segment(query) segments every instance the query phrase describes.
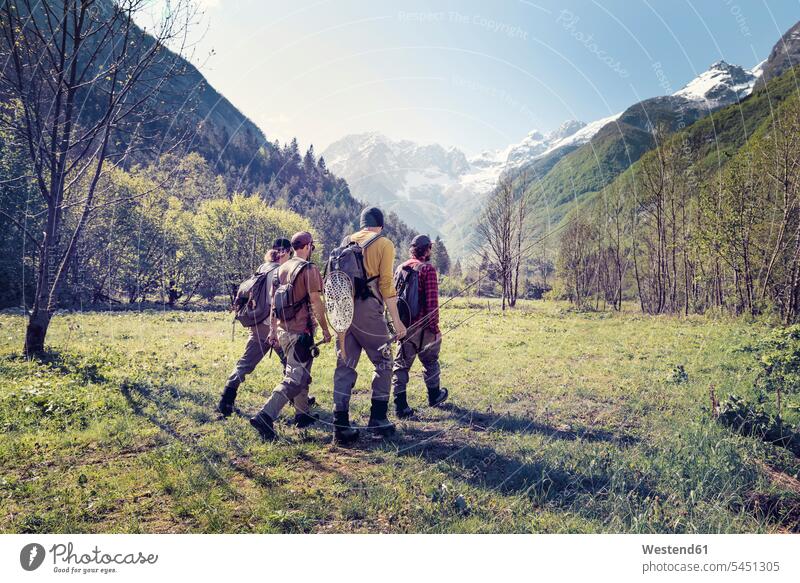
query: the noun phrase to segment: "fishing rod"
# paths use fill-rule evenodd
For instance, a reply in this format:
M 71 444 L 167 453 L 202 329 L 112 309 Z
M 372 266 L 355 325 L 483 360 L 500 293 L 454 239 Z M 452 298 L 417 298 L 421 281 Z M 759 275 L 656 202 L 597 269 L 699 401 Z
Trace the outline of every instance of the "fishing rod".
M 475 281 L 465 286 L 454 295 L 427 314 L 422 318 L 407 328 L 406 335 L 403 339 L 399 339 L 395 333 L 379 350 L 385 350 L 393 343 L 397 341 L 402 345 L 409 337 L 409 336 L 428 324 L 433 315 L 437 313 L 445 306 L 455 299 L 462 296 L 466 292 L 485 278 L 489 276 L 488 270 L 483 276 L 479 276 Z M 567 227 L 575 219 L 571 219 L 547 233 L 527 246 L 511 257 L 512 260 L 522 256 L 535 246 L 539 244 L 554 234 Z M 467 318 L 458 325 L 459 326 L 471 318 Z
M 420 352 L 426 350 L 442 339 L 446 335 L 458 328 L 464 324 L 468 321 L 481 313 L 480 311 L 476 311 L 471 314 L 456 324 L 450 327 L 442 333 L 439 338 L 432 341 L 423 346 L 420 350 Z M 491 311 L 490 307 L 487 302 L 487 310 Z

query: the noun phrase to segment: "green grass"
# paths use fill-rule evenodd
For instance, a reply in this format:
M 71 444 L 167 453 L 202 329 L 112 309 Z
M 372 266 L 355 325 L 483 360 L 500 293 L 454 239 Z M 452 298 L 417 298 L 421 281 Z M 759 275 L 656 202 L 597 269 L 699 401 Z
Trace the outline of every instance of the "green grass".
M 426 407 L 419 369 L 413 371 L 409 400 L 421 411 L 418 420 L 399 423 L 397 437 L 383 442 L 364 439 L 354 448 L 335 447 L 325 425 L 302 433 L 280 422 L 281 443 L 261 444 L 245 415 L 257 411 L 280 376 L 276 360 L 265 362 L 242 386 L 237 404 L 245 414 L 220 422 L 212 411 L 226 377 L 243 347 L 245 332 L 240 326 L 232 342 L 229 316 L 213 312 L 136 312 L 67 314 L 55 318 L 48 339 L 51 351 L 43 361 L 27 362 L 19 356 L 25 326 L 21 316 L 0 315 L 0 532 L 780 532 L 797 529 L 795 478 L 800 465 L 789 453 L 733 433 L 708 418 L 709 384 L 714 384 L 720 397 L 731 391 L 750 396 L 756 366 L 750 347 L 767 332 L 766 326 L 728 319 L 647 317 L 636 314 L 576 313 L 557 303 L 526 303 L 508 314 L 460 300 L 443 309 L 443 330 L 479 313 L 444 337 L 443 380 L 453 395 L 449 407 L 433 410 Z M 332 348 L 326 346 L 314 366 L 312 390 L 327 421 L 332 404 Z M 353 401 L 353 419 L 363 425 L 368 414 L 370 373 L 364 357 Z

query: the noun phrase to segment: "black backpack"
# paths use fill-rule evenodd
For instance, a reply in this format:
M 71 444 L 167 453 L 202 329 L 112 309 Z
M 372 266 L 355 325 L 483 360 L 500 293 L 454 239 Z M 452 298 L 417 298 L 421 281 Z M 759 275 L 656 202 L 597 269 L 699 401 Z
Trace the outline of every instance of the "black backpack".
M 349 236 L 344 238 L 340 247 L 335 248 L 330 254 L 325 269 L 326 274 L 330 271 L 341 271 L 348 275 L 353 283 L 354 297 L 364 299 L 373 295 L 368 285 L 378 277 L 367 277 L 363 257 L 364 251 L 377 240 L 384 236 L 382 232 L 371 238 L 362 245 L 352 240 Z
M 286 283 L 280 284 L 278 279 L 276 281 L 277 288 L 275 292 L 273 309 L 277 317 L 282 321 L 287 322 L 294 319 L 303 304 L 309 300 L 309 295 L 307 294 L 298 301 L 294 301 L 294 284 L 297 278 L 311 262 L 301 260 L 288 275 Z
M 235 313 L 235 318 L 245 327 L 251 327 L 259 324 L 270 317 L 270 307 L 273 275 L 280 265 L 276 265 L 263 272 L 257 272 L 239 285 L 235 298 L 232 305 L 232 309 Z
M 394 277 L 394 282 L 398 295 L 397 305 L 400 318 L 404 325 L 407 327 L 419 317 L 425 306 L 425 295 L 420 291 L 419 278 L 419 271 L 424 264 L 420 262 L 412 265 L 402 265 L 397 268 Z

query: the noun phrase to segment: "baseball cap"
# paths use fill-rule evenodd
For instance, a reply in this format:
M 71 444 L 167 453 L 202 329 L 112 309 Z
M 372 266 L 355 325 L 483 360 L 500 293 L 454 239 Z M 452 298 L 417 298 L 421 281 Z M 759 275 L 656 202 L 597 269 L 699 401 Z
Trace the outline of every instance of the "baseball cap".
M 289 239 L 283 238 L 276 238 L 273 244 L 272 249 L 279 250 L 287 250 L 291 248 L 291 243 Z
M 431 239 L 426 235 L 418 235 L 413 238 L 411 242 L 411 246 L 418 248 L 424 248 L 432 245 Z
M 295 249 L 299 249 L 313 242 L 313 236 L 308 232 L 302 231 L 294 234 L 291 239 L 291 246 Z

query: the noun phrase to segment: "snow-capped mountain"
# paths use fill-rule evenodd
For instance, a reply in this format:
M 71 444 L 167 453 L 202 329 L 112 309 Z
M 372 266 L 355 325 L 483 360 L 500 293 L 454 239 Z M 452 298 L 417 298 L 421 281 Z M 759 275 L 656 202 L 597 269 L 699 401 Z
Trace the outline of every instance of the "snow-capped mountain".
M 328 168 L 347 180 L 352 194 L 364 202 L 381 206 L 383 210 L 396 212 L 400 218 L 416 230 L 434 235 L 441 234 L 439 228 L 446 215 L 448 191 L 457 184 L 462 176 L 470 172 L 472 168 L 464 153 L 455 148 L 446 148 L 437 144 L 422 145 L 406 140 L 396 141 L 376 132 L 349 135 L 330 145 L 323 153 Z
M 377 132 L 348 135 L 329 146 L 323 153 L 329 169 L 346 179 L 354 196 L 368 203 L 381 205 L 387 210 L 393 211 L 412 227 L 435 236 L 448 234 L 447 224 L 480 206 L 486 196 L 496 185 L 503 172 L 521 167 L 564 146 L 577 146 L 587 142 L 604 125 L 617 116 L 613 116 L 590 124 L 574 120 L 568 121 L 552 132 L 532 131 L 521 141 L 501 150 L 487 151 L 468 159 L 463 152 L 454 147 L 446 148 L 437 144 L 421 145 L 408 140 L 395 141 Z
M 739 66 L 729 64 L 723 60 L 713 63 L 710 68 L 673 95 L 685 98 L 691 101 L 705 102 L 717 106 L 728 105 L 749 95 L 762 72 L 766 59 L 750 70 L 746 70 Z
M 548 156 L 558 160 L 591 141 L 604 128 L 615 121 L 650 132 L 659 111 L 673 117 L 680 110 L 683 123 L 690 123 L 714 110 L 737 102 L 750 94 L 764 67 L 763 62 L 750 70 L 719 61 L 672 95 L 652 98 L 631 106 L 623 112 L 588 123 L 570 119 L 551 132 L 531 131 L 520 141 L 500 150 L 488 151 L 469 158 L 459 149 L 435 144 L 423 145 L 407 140 L 396 141 L 376 132 L 346 136 L 329 146 L 323 154 L 330 170 L 348 180 L 353 196 L 367 203 L 377 204 L 396 213 L 413 228 L 431 235 L 442 235 L 452 256 L 457 257 L 467 251 L 469 242 L 458 240 L 465 231 L 464 224 L 471 224 L 484 201 L 504 172 L 519 171 Z
M 537 130 L 532 131 L 519 143 L 511 146 L 505 150 L 506 154 L 505 161 L 509 167 L 517 167 L 523 165 L 541 155 L 552 148 L 555 144 L 573 135 L 587 125 L 583 121 L 570 120 L 565 122 L 557 129 L 552 132 L 544 134 Z

